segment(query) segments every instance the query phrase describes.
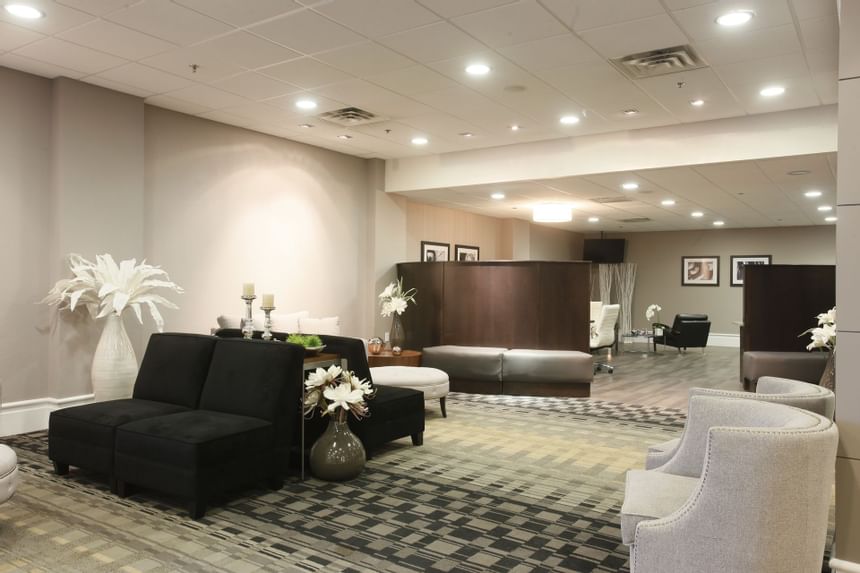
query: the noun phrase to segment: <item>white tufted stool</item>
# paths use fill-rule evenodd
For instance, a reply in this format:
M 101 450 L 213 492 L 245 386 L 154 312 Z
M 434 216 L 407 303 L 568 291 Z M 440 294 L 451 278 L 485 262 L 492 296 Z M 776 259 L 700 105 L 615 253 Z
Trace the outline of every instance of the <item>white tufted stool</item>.
M 3 503 L 13 496 L 16 491 L 18 482 L 18 478 L 17 457 L 14 451 L 6 445 L 0 444 L 0 503 Z
M 449 379 L 447 374 L 443 371 L 436 368 L 397 366 L 370 367 L 371 376 L 373 383 L 383 386 L 392 386 L 423 391 L 425 400 L 439 399 L 443 417 L 447 417 L 446 408 L 446 397 L 449 391 Z

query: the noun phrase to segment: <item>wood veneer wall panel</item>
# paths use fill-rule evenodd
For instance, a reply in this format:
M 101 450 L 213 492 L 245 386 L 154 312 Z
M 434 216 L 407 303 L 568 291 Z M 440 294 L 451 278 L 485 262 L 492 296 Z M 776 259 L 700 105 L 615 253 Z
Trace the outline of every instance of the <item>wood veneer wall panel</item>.
M 743 294 L 743 332 L 742 349 L 746 351 L 756 350 L 775 351 L 805 351 L 809 336 L 798 336 L 805 330 L 816 325 L 815 316 L 835 306 L 835 265 L 756 265 L 745 267 Z
M 591 266 L 589 263 L 571 264 L 545 262 L 540 264 L 541 274 L 539 302 L 539 312 L 540 336 L 538 348 L 545 349 L 577 349 L 585 352 L 589 352 L 590 279 Z
M 445 263 L 432 263 L 417 262 L 413 263 L 398 263 L 397 268 L 398 276 L 403 278 L 404 289 L 417 288 L 416 300 L 417 304 L 409 306 L 408 310 L 402 316 L 406 339 L 406 347 L 410 349 L 421 349 L 428 346 L 435 346 L 441 344 L 442 320 L 443 267 Z

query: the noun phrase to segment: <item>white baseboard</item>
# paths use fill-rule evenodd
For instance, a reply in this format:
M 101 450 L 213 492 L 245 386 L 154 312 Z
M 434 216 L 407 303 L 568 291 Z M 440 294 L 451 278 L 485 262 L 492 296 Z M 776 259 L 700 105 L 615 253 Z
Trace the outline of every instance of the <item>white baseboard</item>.
M 730 334 L 710 333 L 708 340 L 708 346 L 725 347 L 729 347 L 740 348 L 740 334 Z
M 73 406 L 91 403 L 94 397 L 93 393 L 79 396 L 60 398 L 43 398 L 6 403 L 0 406 L 0 436 L 5 436 L 47 429 L 50 413 L 62 407 Z
M 831 558 L 829 564 L 833 573 L 860 573 L 860 564 L 839 559 Z

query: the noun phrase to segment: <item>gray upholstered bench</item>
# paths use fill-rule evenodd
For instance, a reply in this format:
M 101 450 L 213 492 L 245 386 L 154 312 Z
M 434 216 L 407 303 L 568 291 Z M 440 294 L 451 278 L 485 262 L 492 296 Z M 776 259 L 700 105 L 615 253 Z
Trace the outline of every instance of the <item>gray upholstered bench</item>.
M 748 351 L 743 353 L 742 362 L 742 371 L 744 387 L 748 387 L 756 382 L 761 376 L 768 376 L 798 380 L 815 384 L 819 382 L 830 354 L 826 352 L 789 352 L 767 351 Z
M 590 386 L 593 380 L 594 370 L 591 354 L 577 351 L 553 350 L 512 349 L 504 352 L 502 362 L 502 382 L 504 394 L 521 395 L 560 396 L 583 397 L 590 396 Z
M 440 369 L 449 375 L 451 391 L 494 394 L 502 394 L 502 356 L 507 349 L 503 348 L 446 345 L 423 348 L 422 366 Z

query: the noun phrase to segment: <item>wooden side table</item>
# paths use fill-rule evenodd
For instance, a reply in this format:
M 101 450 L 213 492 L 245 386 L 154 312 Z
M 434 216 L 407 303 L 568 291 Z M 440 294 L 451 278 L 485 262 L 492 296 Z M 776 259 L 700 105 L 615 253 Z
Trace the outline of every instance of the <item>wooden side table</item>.
M 421 365 L 422 352 L 413 350 L 403 350 L 399 356 L 393 355 L 391 351 L 387 350 L 375 355 L 373 354 L 368 354 L 368 363 L 370 367 L 395 366 L 410 366 L 417 367 Z

